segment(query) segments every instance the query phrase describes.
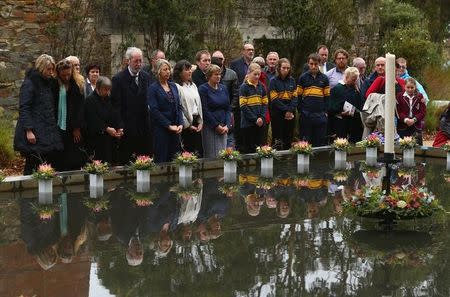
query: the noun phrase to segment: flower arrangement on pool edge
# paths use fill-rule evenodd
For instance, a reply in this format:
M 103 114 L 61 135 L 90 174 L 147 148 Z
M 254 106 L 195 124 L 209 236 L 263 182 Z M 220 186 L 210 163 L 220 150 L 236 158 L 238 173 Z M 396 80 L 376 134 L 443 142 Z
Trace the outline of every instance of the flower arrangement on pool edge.
M 312 149 L 312 145 L 307 141 L 299 141 L 292 143 L 290 151 L 297 154 L 311 155 L 313 151 Z
M 450 142 L 446 142 L 445 144 L 441 146 L 441 149 L 447 152 L 450 152 Z
M 99 160 L 92 160 L 92 162 L 86 164 L 83 169 L 89 174 L 102 175 L 108 172 L 109 170 L 109 164 L 105 162 L 103 162 Z
M 272 147 L 268 145 L 263 145 L 265 146 L 259 146 L 256 148 L 256 152 L 259 158 L 271 158 L 275 157 L 276 153 L 276 150 L 272 148 Z
M 55 204 L 43 204 L 33 203 L 31 206 L 34 213 L 38 216 L 41 221 L 45 221 L 46 222 L 51 220 L 54 216 L 57 211 L 59 211 L 59 205 Z
M 32 177 L 33 175 L 33 178 L 41 180 L 48 180 L 53 178 L 56 176 L 56 172 L 54 168 L 49 164 L 45 163 L 39 165 L 37 170 L 33 172 Z
M 348 140 L 349 139 L 343 138 L 336 138 L 331 146 L 335 149 L 333 150 L 342 151 L 348 151 L 350 148 L 350 144 Z
M 359 191 L 354 194 L 347 200 L 343 202 L 344 210 L 362 217 L 390 218 L 397 219 L 405 219 L 425 217 L 430 216 L 439 211 L 444 211 L 439 202 L 432 193 L 425 188 L 412 187 L 407 190 L 403 190 L 402 188 L 393 186 L 389 196 L 379 187 L 364 187 Z
M 237 161 L 241 160 L 242 157 L 239 151 L 232 149 L 234 148 L 229 147 L 225 149 L 220 151 L 219 153 L 219 157 L 225 161 Z
M 109 200 L 106 198 L 102 198 L 100 199 L 86 199 L 84 202 L 84 204 L 88 209 L 94 213 L 99 213 L 105 211 L 109 209 Z
M 186 152 L 178 153 L 175 157 L 174 162 L 179 165 L 191 166 L 197 164 L 199 160 L 196 154 L 185 151 Z
M 133 162 L 131 162 L 131 167 L 135 170 L 151 170 L 154 166 L 155 165 L 153 160 L 151 157 L 144 155 L 140 155 L 138 156 L 137 156 L 135 161 Z
M 383 143 L 384 143 L 384 139 L 381 133 L 374 132 L 369 135 L 365 139 L 361 141 L 356 144 L 359 147 L 368 148 L 375 147 L 373 148 L 378 147 Z
M 399 143 L 400 147 L 403 149 L 413 149 L 417 144 L 416 140 L 414 137 L 410 136 L 406 136 L 402 138 L 400 138 Z

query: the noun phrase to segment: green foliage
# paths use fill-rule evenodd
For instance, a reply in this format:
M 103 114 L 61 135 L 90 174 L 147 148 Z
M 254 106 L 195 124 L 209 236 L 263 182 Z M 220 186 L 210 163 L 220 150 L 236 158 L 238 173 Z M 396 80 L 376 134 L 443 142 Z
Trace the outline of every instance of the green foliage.
M 405 57 L 408 61 L 408 69 L 420 80 L 422 77 L 422 70 L 428 65 L 437 65 L 440 61 L 439 48 L 437 44 L 432 42 L 430 37 L 430 33 L 427 26 L 428 22 L 423 13 L 418 9 L 409 4 L 391 0 L 382 0 L 378 9 L 380 20 L 380 52 L 392 52 L 398 57 Z
M 430 98 L 434 100 L 450 100 L 450 68 L 444 69 L 440 67 L 434 66 L 429 66 L 431 67 L 426 67 L 423 73 L 423 82 L 427 88 L 427 93 Z
M 0 107 L 0 167 L 5 167 L 11 162 L 14 157 L 13 143 L 13 139 L 14 131 L 11 117 Z
M 430 101 L 427 107 L 425 119 L 425 130 L 429 132 L 433 132 L 438 130 L 439 126 L 439 122 L 440 116 L 443 113 L 444 109 L 448 106 L 438 107 L 434 104 L 433 105 L 433 101 Z
M 299 1 L 281 0 L 265 0 L 270 7 L 270 13 L 268 17 L 270 25 L 278 28 L 280 37 L 285 40 L 275 40 L 270 46 L 275 46 L 276 50 L 284 54 L 290 59 L 294 69 L 300 70 L 305 62 L 307 55 L 316 51 L 316 47 L 320 44 L 326 44 L 332 49 L 337 46 L 342 47 L 349 48 L 353 37 L 353 28 L 348 20 L 353 18 L 354 14 L 353 7 L 353 1 L 346 0 L 338 1 L 336 0 L 322 1 L 319 6 L 315 1 L 303 0 Z

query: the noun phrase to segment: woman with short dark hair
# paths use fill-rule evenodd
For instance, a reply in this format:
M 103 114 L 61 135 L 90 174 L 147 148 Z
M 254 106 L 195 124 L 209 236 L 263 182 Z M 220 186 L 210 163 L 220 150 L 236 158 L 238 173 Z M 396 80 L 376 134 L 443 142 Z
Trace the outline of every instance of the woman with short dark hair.
M 99 78 L 101 69 L 100 65 L 99 65 L 95 63 L 90 63 L 92 64 L 88 64 L 85 68 L 86 76 L 86 81 L 84 91 L 84 93 L 86 97 L 90 95 L 95 89 L 97 79 Z
M 36 59 L 35 67 L 27 72 L 25 79 L 20 90 L 19 99 L 19 117 L 15 131 L 14 142 L 14 149 L 22 154 L 25 158 L 24 176 L 31 174 L 41 162 L 52 162 L 54 152 L 63 149 L 63 144 L 59 133 L 55 116 L 55 98 L 54 91 L 57 87 L 57 83 L 54 78 L 55 64 L 54 60 L 50 55 L 43 54 Z

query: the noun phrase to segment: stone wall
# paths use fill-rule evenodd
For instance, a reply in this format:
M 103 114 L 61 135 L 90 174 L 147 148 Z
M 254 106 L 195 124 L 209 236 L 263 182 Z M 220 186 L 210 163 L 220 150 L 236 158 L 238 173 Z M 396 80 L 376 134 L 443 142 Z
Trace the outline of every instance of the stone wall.
M 55 14 L 50 11 L 47 5 L 50 5 L 48 1 L 30 0 L 0 0 L 0 106 L 12 107 L 16 107 L 19 90 L 24 78 L 26 70 L 33 66 L 34 62 L 38 56 L 44 53 L 52 55 L 57 61 L 65 56 L 72 55 L 77 55 L 77 53 L 68 53 L 52 52 L 52 42 L 56 36 L 49 36 L 47 30 L 55 21 Z M 101 28 L 97 28 L 94 19 L 89 18 L 88 23 L 90 36 L 84 42 L 89 45 L 88 50 L 85 50 L 84 60 L 81 60 L 82 66 L 89 62 L 95 61 L 102 66 L 102 72 L 107 75 L 111 75 L 111 42 L 109 34 L 102 31 Z M 62 25 L 66 23 L 63 18 L 58 20 Z
M 36 0 L 0 0 L 0 82 L 0 105 L 7 105 L 16 104 L 16 98 L 26 70 L 31 66 L 33 62 L 39 55 L 48 51 L 48 38 L 45 36 L 44 31 L 47 19 L 47 13 L 38 7 Z

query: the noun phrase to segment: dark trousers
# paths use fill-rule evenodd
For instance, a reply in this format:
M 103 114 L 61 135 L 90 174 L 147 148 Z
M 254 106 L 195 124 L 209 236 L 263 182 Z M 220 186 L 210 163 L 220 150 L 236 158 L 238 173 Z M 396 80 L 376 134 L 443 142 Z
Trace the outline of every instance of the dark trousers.
M 154 126 L 154 142 L 153 140 L 154 145 L 153 149 L 154 153 L 154 161 L 157 163 L 165 162 L 169 162 L 173 160 L 174 156 L 181 151 L 180 135 L 174 133 L 170 131 L 166 128 L 158 126 Z
M 333 122 L 333 127 L 337 137 L 342 138 L 348 138 L 351 143 L 355 143 L 362 140 L 363 127 L 360 116 L 356 113 L 354 117 L 343 117 L 342 119 L 334 117 Z
M 259 127 L 255 125 L 255 126 L 245 128 L 241 128 L 242 136 L 243 143 L 241 152 L 246 153 L 255 153 L 257 148 L 255 147 L 260 146 L 265 144 L 264 133 L 265 126 Z
M 119 159 L 120 164 L 125 165 L 129 163 L 133 156 L 142 155 L 146 155 L 150 156 L 152 152 L 152 137 L 149 132 L 148 134 L 139 135 L 139 136 L 124 135 L 121 140 L 119 147 Z
M 288 120 L 284 119 L 284 113 L 272 110 L 271 117 L 272 139 L 272 146 L 279 150 L 286 150 L 290 148 L 293 138 L 294 129 L 295 125 L 295 120 Z
M 63 141 L 64 150 L 56 153 L 56 158 L 54 166 L 57 171 L 80 170 L 82 166 L 86 163 L 87 157 L 87 153 L 82 142 L 76 144 L 73 139 L 73 131 L 70 130 L 66 131 L 60 130 L 60 134 Z
M 243 143 L 241 127 L 241 113 L 240 109 L 237 109 L 233 111 L 234 122 L 233 131 L 234 141 L 236 150 L 242 151 L 241 146 L 242 148 Z
M 103 161 L 103 162 L 107 162 L 111 164 L 116 164 L 118 161 L 118 140 L 106 133 L 105 134 L 93 136 L 87 138 L 88 153 L 90 158 Z
M 413 126 L 411 126 L 404 130 L 398 130 L 397 132 L 401 138 L 405 137 L 406 136 L 412 136 L 416 138 L 416 141 L 418 145 L 423 145 L 423 142 L 422 131 L 417 129 Z
M 305 140 L 312 144 L 313 147 L 322 146 L 326 145 L 327 131 L 327 118 L 325 113 L 308 113 L 302 112 L 300 118 L 300 139 Z
M 202 139 L 201 132 L 197 132 L 193 131 L 188 128 L 182 131 L 182 147 L 184 151 L 187 151 L 192 153 L 196 153 L 199 157 L 203 157 L 203 152 Z

